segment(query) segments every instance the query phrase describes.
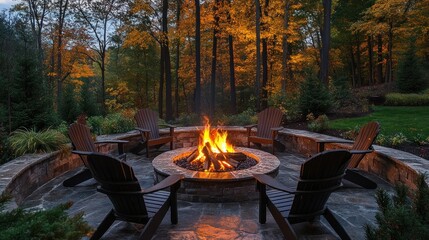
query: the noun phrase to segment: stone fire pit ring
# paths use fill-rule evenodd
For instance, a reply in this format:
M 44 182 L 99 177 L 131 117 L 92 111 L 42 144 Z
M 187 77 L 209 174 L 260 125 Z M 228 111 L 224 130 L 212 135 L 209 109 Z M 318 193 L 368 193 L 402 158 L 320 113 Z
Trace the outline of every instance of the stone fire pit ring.
M 152 162 L 154 170 L 155 181 L 158 182 L 173 174 L 181 174 L 185 175 L 177 198 L 187 201 L 208 202 L 229 202 L 258 199 L 258 194 L 255 188 L 255 182 L 253 178 L 253 174 L 267 174 L 275 177 L 278 173 L 280 162 L 277 157 L 269 153 L 260 150 L 241 147 L 235 147 L 236 151 L 241 152 L 259 162 L 255 165 L 247 169 L 225 172 L 209 172 L 195 171 L 183 168 L 174 163 L 175 160 L 188 156 L 196 147 L 187 147 L 165 152 L 157 156 Z

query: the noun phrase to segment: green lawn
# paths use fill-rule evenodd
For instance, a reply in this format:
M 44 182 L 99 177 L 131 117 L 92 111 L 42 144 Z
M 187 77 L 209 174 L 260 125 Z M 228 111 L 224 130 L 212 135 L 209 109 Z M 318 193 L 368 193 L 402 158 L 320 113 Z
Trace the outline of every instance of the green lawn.
M 425 138 L 429 136 L 429 106 L 419 107 L 400 107 L 374 106 L 374 112 L 364 117 L 339 119 L 330 121 L 330 128 L 336 129 L 347 130 L 362 126 L 364 124 L 369 121 L 378 121 L 381 125 L 381 134 L 386 135 L 393 135 L 397 133 L 402 133 L 409 139 L 413 139 L 417 134 L 421 134 Z

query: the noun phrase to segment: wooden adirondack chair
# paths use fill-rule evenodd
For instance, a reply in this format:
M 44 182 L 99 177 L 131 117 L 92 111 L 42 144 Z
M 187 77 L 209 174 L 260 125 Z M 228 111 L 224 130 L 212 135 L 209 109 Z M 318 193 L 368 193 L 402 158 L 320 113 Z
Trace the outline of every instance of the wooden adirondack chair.
M 269 107 L 259 113 L 258 114 L 258 123 L 256 124 L 244 126 L 247 130 L 248 142 L 248 147 L 250 147 L 250 142 L 255 143 L 259 148 L 263 144 L 272 144 L 272 152 L 274 155 L 275 148 L 275 144 L 280 146 L 275 140 L 277 136 L 278 131 L 282 129 L 281 124 L 283 114 L 281 110 L 273 107 Z M 257 127 L 256 135 L 252 135 L 251 128 Z
M 170 128 L 170 132 L 168 136 L 160 136 L 159 132 L 158 123 L 158 113 L 148 108 L 141 109 L 135 114 L 135 118 L 137 125 L 137 129 L 141 134 L 141 143 L 146 149 L 146 157 L 149 157 L 149 148 L 154 146 L 158 148 L 164 144 L 170 142 L 170 150 L 172 150 L 173 146 L 174 126 L 166 124 L 164 125 Z
M 156 185 L 142 190 L 131 166 L 124 162 L 105 154 L 95 153 L 87 153 L 88 166 L 96 180 L 100 185 L 97 190 L 102 193 L 106 194 L 109 198 L 113 205 L 113 209 L 109 211 L 90 239 L 100 239 L 112 224 L 116 220 L 145 224 L 144 228 L 139 239 L 150 240 L 169 209 L 171 210 L 171 223 L 176 225 L 178 221 L 177 202 L 177 191 L 180 186 L 180 180 L 184 177 L 181 175 L 172 175 Z M 170 188 L 170 191 L 165 191 L 166 188 Z
M 325 218 L 341 239 L 350 239 L 347 233 L 339 223 L 332 211 L 326 205 L 327 200 L 332 192 L 341 186 L 341 181 L 344 175 L 351 156 L 350 152 L 346 150 L 331 150 L 316 155 L 304 162 L 301 166 L 300 178 L 295 189 L 291 189 L 283 185 L 268 175 L 259 174 L 254 176 L 257 181 L 257 187 L 260 193 L 259 208 L 259 220 L 262 224 L 266 222 L 266 208 L 268 207 L 276 222 L 279 226 L 285 238 L 289 240 L 299 239 L 291 224 L 303 222 L 310 222 L 316 220 L 320 216 L 324 216 Z
M 122 140 L 113 140 L 93 141 L 89 128 L 85 125 L 78 123 L 74 123 L 69 126 L 68 133 L 69 137 L 71 140 L 73 148 L 72 153 L 78 154 L 86 167 L 87 167 L 86 155 L 79 154 L 80 151 L 89 152 L 100 152 L 96 145 L 106 143 L 118 144 L 118 150 L 119 158 L 126 161 L 126 155 L 124 152 L 123 144 L 129 142 Z M 78 184 L 91 178 L 93 178 L 88 168 L 86 168 L 74 176 L 68 179 L 63 182 L 63 186 L 68 187 L 72 187 Z
M 353 153 L 347 170 L 344 179 L 363 187 L 367 189 L 375 189 L 377 186 L 377 184 L 371 180 L 360 174 L 358 170 L 356 169 L 359 164 L 365 155 L 365 154 L 373 151 L 372 145 L 380 131 L 380 124 L 377 122 L 369 122 L 361 128 L 355 140 L 354 141 L 344 140 L 321 140 L 317 141 L 318 147 L 318 152 L 324 151 L 325 147 L 325 143 L 340 143 L 353 144 L 349 150 L 359 150 L 357 151 L 350 151 Z

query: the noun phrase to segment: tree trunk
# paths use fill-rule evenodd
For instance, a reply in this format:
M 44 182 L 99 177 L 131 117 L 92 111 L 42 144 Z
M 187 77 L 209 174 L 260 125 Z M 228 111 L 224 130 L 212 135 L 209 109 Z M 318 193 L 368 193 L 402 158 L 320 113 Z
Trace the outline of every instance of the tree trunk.
M 160 63 L 160 76 L 158 94 L 158 110 L 159 118 L 163 118 L 163 91 L 164 87 L 165 69 L 165 52 L 163 46 L 162 39 L 160 45 L 161 50 Z
M 329 69 L 329 59 L 330 37 L 330 30 L 331 24 L 330 26 L 331 12 L 331 6 L 332 0 L 323 0 L 323 9 L 324 13 L 322 34 L 322 40 L 321 61 L 320 78 L 322 82 L 326 84 L 327 87 L 329 79 L 328 73 Z
M 368 51 L 368 67 L 369 73 L 368 77 L 369 85 L 373 85 L 374 84 L 373 67 L 373 60 L 372 37 L 370 36 L 369 35 L 367 39 Z
M 176 56 L 175 73 L 176 77 L 175 86 L 175 117 L 178 118 L 179 116 L 179 76 L 180 56 L 180 38 L 179 36 L 176 40 Z M 177 29 L 179 29 L 180 21 L 181 1 L 183 0 L 177 0 L 177 4 L 176 21 L 176 25 Z
M 380 84 L 384 82 L 383 79 L 383 50 L 382 36 L 380 33 L 377 37 L 377 83 Z
M 362 72 L 361 63 L 361 54 L 360 43 L 359 39 L 357 39 L 356 43 L 356 74 L 358 86 L 363 86 L 364 84 L 363 85 L 362 75 L 361 70 Z
M 290 58 L 289 51 L 288 47 L 289 48 L 287 40 L 288 40 L 288 36 L 285 32 L 282 37 L 282 74 L 281 89 L 283 94 L 287 93 L 286 92 L 289 63 L 289 56 Z M 289 17 L 290 3 L 288 0 L 285 4 L 284 14 L 283 25 L 285 31 L 288 29 L 289 25 Z
M 213 37 L 212 56 L 211 73 L 210 94 L 210 117 L 214 117 L 215 112 L 216 96 L 216 75 L 217 53 L 217 36 L 219 25 L 219 17 L 218 12 L 217 14 L 218 8 L 219 0 L 215 0 L 215 4 L 213 8 L 214 14 L 214 22 Z
M 234 56 L 233 42 L 233 38 L 231 34 L 228 36 L 229 56 L 229 62 L 230 82 L 230 94 L 231 110 L 233 114 L 236 114 L 237 112 L 236 91 L 235 76 Z M 231 17 L 228 11 L 228 22 L 231 23 Z M 231 5 L 231 0 L 229 0 L 229 5 Z
M 171 64 L 169 48 L 168 27 L 168 0 L 163 0 L 162 26 L 163 36 L 163 40 L 164 62 L 165 60 L 164 65 L 166 89 L 166 120 L 168 121 L 173 120 L 172 97 L 172 87 Z
M 393 62 L 392 58 L 393 40 L 393 26 L 392 22 L 389 23 L 388 40 L 388 55 L 386 69 L 386 83 L 391 83 L 392 81 L 392 68 Z
M 264 109 L 268 107 L 268 94 L 267 90 L 268 76 L 268 47 L 267 38 L 263 38 L 262 41 L 262 65 L 263 69 L 262 80 L 262 87 L 261 85 L 262 94 L 261 109 Z M 264 18 L 268 19 L 268 10 L 269 0 L 265 0 L 264 7 Z M 262 28 L 265 32 L 265 22 L 262 27 Z
M 200 69 L 201 71 L 200 46 L 201 42 L 200 35 L 201 37 L 200 30 L 200 22 L 201 24 L 200 15 L 200 5 L 199 0 L 195 0 L 196 14 L 196 22 L 195 27 L 196 25 L 195 35 L 196 33 L 195 39 L 196 59 L 196 84 L 194 101 L 195 105 L 195 111 L 197 115 L 201 115 L 201 90 Z
M 353 45 L 350 45 L 350 65 L 351 65 L 350 67 L 352 79 L 352 86 L 355 87 L 356 87 L 357 83 L 356 82 L 356 66 L 355 62 L 354 55 Z
M 261 9 L 259 0 L 255 0 L 256 16 L 256 70 L 255 87 L 256 107 L 257 110 L 260 110 L 260 83 L 261 65 L 261 61 L 260 42 L 261 42 L 260 35 L 260 31 L 261 33 L 260 27 Z

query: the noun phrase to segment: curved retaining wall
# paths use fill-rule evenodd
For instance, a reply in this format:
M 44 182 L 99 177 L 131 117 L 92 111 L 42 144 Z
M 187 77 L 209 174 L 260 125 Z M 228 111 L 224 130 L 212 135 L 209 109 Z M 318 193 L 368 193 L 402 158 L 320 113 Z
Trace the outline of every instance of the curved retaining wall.
M 0 191 L 12 195 L 15 203 L 19 205 L 30 194 L 48 181 L 82 165 L 78 156 L 67 153 L 55 152 L 54 153 L 25 155 L 11 161 L 0 166 Z M 408 153 L 397 150 L 374 145 L 375 152 L 366 155 L 359 166 L 359 168 L 382 177 L 393 184 L 399 181 L 413 188 L 417 187 L 414 184 L 419 172 L 425 173 L 429 171 L 429 161 Z M 306 155 L 310 155 L 316 153 L 316 140 L 321 139 L 339 139 L 330 136 L 299 130 L 285 129 L 279 132 L 279 140 L 285 145 L 287 150 Z M 197 144 L 199 132 L 204 127 L 181 127 L 175 129 L 175 148 L 195 146 Z M 234 144 L 238 146 L 246 146 L 247 140 L 245 129 L 241 127 L 220 127 L 228 131 L 229 140 Z M 122 139 L 130 141 L 125 148 L 129 150 L 135 146 L 140 136 L 135 130 L 127 133 L 105 136 L 99 136 L 97 140 L 108 139 Z M 326 144 L 325 149 L 342 148 L 347 147 L 347 145 L 339 144 Z M 114 145 L 105 145 L 101 146 L 101 151 L 115 151 Z M 160 133 L 168 133 L 167 128 Z M 429 185 L 429 178 L 427 182 Z

